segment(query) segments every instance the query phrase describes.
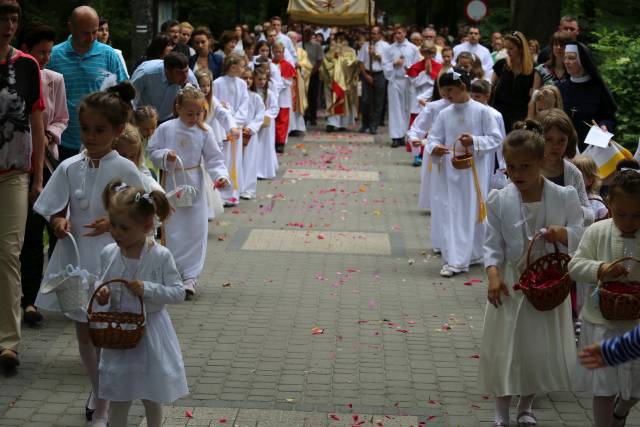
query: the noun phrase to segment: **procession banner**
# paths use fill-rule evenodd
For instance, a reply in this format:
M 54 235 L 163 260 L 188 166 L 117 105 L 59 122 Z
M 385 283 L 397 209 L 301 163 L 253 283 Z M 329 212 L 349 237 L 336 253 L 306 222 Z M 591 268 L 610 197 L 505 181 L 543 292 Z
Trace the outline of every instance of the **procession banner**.
M 373 14 L 374 8 L 374 2 L 370 0 L 289 0 L 287 11 L 291 20 L 320 25 L 329 26 L 374 25 L 374 20 Z

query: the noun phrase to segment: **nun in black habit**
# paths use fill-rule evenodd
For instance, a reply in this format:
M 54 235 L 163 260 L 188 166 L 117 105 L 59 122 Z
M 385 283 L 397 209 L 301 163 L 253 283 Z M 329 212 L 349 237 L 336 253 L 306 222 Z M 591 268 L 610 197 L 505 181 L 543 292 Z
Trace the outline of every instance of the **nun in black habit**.
M 565 46 L 564 63 L 570 78 L 557 84 L 562 96 L 565 111 L 571 119 L 578 136 L 578 146 L 581 153 L 586 147 L 584 140 L 593 121 L 613 133 L 615 126 L 615 114 L 617 106 L 611 93 L 602 78 L 588 48 L 580 42 L 570 42 Z

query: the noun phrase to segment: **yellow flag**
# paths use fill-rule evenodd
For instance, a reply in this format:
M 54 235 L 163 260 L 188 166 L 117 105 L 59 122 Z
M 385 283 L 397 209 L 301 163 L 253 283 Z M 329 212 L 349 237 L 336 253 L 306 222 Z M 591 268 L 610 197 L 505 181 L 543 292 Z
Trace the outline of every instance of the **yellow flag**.
M 614 172 L 615 172 L 617 163 L 625 158 L 625 156 L 618 148 L 617 144 L 610 143 L 606 148 L 603 148 L 591 145 L 583 152 L 583 154 L 592 157 L 598 168 L 598 174 L 601 179 L 605 179 Z

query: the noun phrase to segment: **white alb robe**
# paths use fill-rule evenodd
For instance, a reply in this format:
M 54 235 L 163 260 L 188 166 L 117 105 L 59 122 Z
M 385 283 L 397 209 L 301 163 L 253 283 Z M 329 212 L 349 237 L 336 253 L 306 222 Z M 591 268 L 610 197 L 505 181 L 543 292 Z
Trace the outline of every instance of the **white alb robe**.
M 523 293 L 512 289 L 526 266 L 526 253 L 530 239 L 536 231 L 549 225 L 558 225 L 567 228 L 568 246 L 560 245 L 560 251 L 572 255 L 576 251 L 583 232 L 583 216 L 575 189 L 568 187 L 560 187 L 545 179 L 542 198 L 534 212 L 522 204 L 519 190 L 511 183 L 501 190 L 492 190 L 487 201 L 487 221 L 484 248 L 484 267 L 497 266 L 511 296 L 501 296 L 502 305 L 496 308 L 487 302 L 480 354 L 478 381 L 481 392 L 497 396 L 538 394 L 572 389 L 571 379 L 577 359 L 570 297 L 553 310 L 539 311 L 527 300 Z M 532 252 L 532 261 L 554 250 L 554 245 L 537 241 Z
M 444 145 L 450 150 L 449 154 L 442 156 L 431 156 L 435 173 L 430 174 L 431 212 L 432 223 L 441 229 L 443 235 L 431 235 L 433 248 L 441 250 L 444 263 L 456 269 L 465 271 L 472 262 L 481 259 L 485 226 L 484 222 L 478 222 L 479 202 L 471 168 L 460 170 L 454 168 L 451 163 L 455 145 L 456 154 L 464 154 L 464 147 L 457 141 L 461 134 L 467 133 L 473 136 L 473 145 L 468 149 L 473 153 L 482 199 L 486 198 L 492 162 L 493 153 L 502 142 L 500 130 L 494 118 L 486 106 L 470 99 L 464 103 L 450 105 L 440 112 L 429 134 L 425 149 L 430 155 L 436 145 Z
M 257 93 L 250 91 L 249 95 L 248 112 L 247 117 L 248 121 L 245 127 L 250 130 L 251 136 L 248 145 L 244 147 L 243 160 L 243 186 L 240 193 L 247 193 L 255 198 L 257 186 L 257 177 L 258 155 L 261 153 L 258 146 L 259 142 L 258 134 L 264 121 L 265 113 L 265 106 L 261 96 Z
M 418 115 L 414 121 L 407 135 L 409 141 L 422 141 L 422 145 L 426 141 L 427 135 L 439 113 L 451 103 L 447 100 L 443 98 L 439 100 L 427 103 L 426 105 Z M 430 209 L 429 182 L 429 177 L 433 169 L 433 163 L 430 156 L 424 153 L 420 173 L 421 180 L 418 205 L 422 209 Z M 431 234 L 436 233 L 440 228 L 436 226 L 431 228 Z
M 265 117 L 269 118 L 269 125 L 260 129 L 258 133 L 258 152 L 256 156 L 257 160 L 257 177 L 263 179 L 270 179 L 276 177 L 279 165 L 276 151 L 275 150 L 275 119 L 279 113 L 278 96 L 275 91 L 268 89 L 267 96 L 265 103 Z
M 162 123 L 148 142 L 147 152 L 155 167 L 163 171 L 162 185 L 168 193 L 174 189 L 174 177 L 177 185 L 187 184 L 196 188 L 197 194 L 193 205 L 189 207 L 178 207 L 164 224 L 163 236 L 167 246 L 175 258 L 177 266 L 183 280 L 190 279 L 197 279 L 202 270 L 206 253 L 208 208 L 207 207 L 204 175 L 201 163 L 214 182 L 222 177 L 230 179 L 224 163 L 224 158 L 209 126 L 205 124 L 206 131 L 196 125 L 188 127 L 178 118 Z M 167 162 L 166 157 L 170 150 L 175 151 L 182 162 L 184 170 L 179 170 L 179 162 Z
M 432 97 L 435 81 L 430 74 L 423 70 L 417 75 L 419 76 L 409 78 L 412 86 L 413 93 L 410 114 L 420 114 L 422 107 L 419 102 L 419 98 L 428 100 Z
M 389 132 L 391 139 L 399 139 L 404 137 L 408 129 L 413 95 L 412 87 L 405 71 L 413 64 L 421 60 L 421 57 L 417 47 L 407 40 L 402 43 L 396 42 L 392 44 L 384 51 L 383 58 L 383 69 L 385 77 L 388 81 L 388 106 L 389 118 L 388 122 Z M 397 67 L 393 65 L 394 61 L 401 57 L 404 57 L 404 65 Z
M 101 158 L 97 168 L 90 167 L 88 158 L 84 152 L 64 160 L 55 170 L 33 207 L 34 211 L 46 218 L 58 213 L 68 206 L 68 218 L 71 224 L 71 233 L 78 244 L 80 257 L 80 267 L 95 275 L 99 272 L 99 254 L 103 247 L 114 241 L 109 232 L 93 237 L 83 236 L 90 230 L 83 226 L 108 215 L 102 201 L 102 193 L 109 182 L 117 178 L 132 186 L 143 187 L 142 177 L 135 164 L 120 155 L 114 150 Z M 69 264 L 77 266 L 76 254 L 69 238 L 58 240 L 43 277 L 45 282 L 50 275 L 59 273 Z M 42 309 L 52 311 L 61 311 L 56 294 L 50 293 L 45 295 L 38 293 L 35 305 Z M 86 322 L 86 316 L 83 311 L 67 315 L 77 321 Z M 84 199 L 79 197 L 81 192 L 85 195 Z
M 221 76 L 214 81 L 212 87 L 213 95 L 217 97 L 223 104 L 227 106 L 232 113 L 238 127 L 243 127 L 247 124 L 247 119 L 249 96 L 247 86 L 245 81 L 237 77 Z M 242 156 L 243 152 L 240 138 L 235 144 L 235 164 L 233 164 L 232 144 L 225 136 L 223 146 L 223 152 L 227 169 L 231 175 L 235 167 L 236 183 L 232 182 L 230 186 L 220 191 L 222 197 L 226 202 L 237 203 L 240 191 L 243 186 L 243 172 L 242 167 L 243 163 Z
M 127 401 L 143 399 L 168 404 L 188 394 L 188 389 L 184 365 L 179 342 L 165 304 L 178 304 L 184 301 L 185 291 L 173 257 L 168 249 L 155 242 L 148 241 L 139 260 L 126 259 L 117 244 L 111 244 L 102 249 L 100 256 L 102 282 L 114 279 L 141 280 L 144 284 L 144 308 L 146 320 L 145 330 L 140 342 L 135 348 L 126 350 L 103 349 L 100 354 L 99 373 L 99 395 L 106 400 Z M 105 306 L 94 304 L 95 311 L 106 310 L 111 306 L 115 306 L 124 311 L 139 312 L 140 308 L 138 299 L 120 285 L 110 286 L 111 294 L 109 304 Z

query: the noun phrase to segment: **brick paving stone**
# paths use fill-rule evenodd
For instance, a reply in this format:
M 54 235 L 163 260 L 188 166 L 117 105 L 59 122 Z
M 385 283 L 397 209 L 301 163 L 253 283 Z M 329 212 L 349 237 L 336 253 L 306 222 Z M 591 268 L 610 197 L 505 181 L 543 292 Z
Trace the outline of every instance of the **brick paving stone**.
M 439 278 L 440 258 L 429 250 L 430 217 L 416 207 L 419 178 L 406 151 L 390 149 L 383 138 L 350 133 L 328 135 L 312 129 L 307 141 L 293 138 L 281 160 L 280 178 L 259 183 L 257 200 L 244 202 L 210 223 L 207 259 L 196 299 L 169 308 L 182 348 L 191 394 L 164 409 L 165 426 L 351 426 L 354 416 L 389 426 L 417 426 L 420 420 L 431 426 L 491 426 L 494 405 L 476 388 L 478 360 L 471 357 L 479 352 L 486 298 L 486 283 L 463 286 L 471 277 L 484 280 L 481 267 L 451 279 Z M 25 328 L 21 368 L 14 377 L 0 377 L 0 426 L 84 425 L 84 403 L 90 388 L 78 357 L 73 324 L 59 314 L 48 313 L 41 328 Z M 544 426 L 585 426 L 591 424 L 591 398 L 587 393 L 561 392 L 538 397 L 534 403 L 535 414 Z M 145 425 L 143 405 L 135 403 L 131 411 L 130 426 Z M 634 409 L 626 425 L 640 426 L 640 414 Z M 321 335 L 311 334 L 314 327 L 325 329 Z M 185 418 L 185 410 L 193 411 L 193 418 Z M 451 330 L 441 328 L 446 321 Z

